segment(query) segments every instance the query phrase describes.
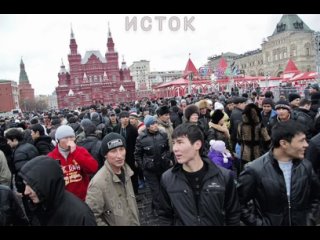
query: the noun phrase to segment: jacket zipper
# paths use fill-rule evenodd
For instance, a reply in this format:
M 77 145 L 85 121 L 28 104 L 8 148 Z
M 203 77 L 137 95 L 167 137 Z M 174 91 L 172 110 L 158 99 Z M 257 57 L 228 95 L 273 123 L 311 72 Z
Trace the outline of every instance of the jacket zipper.
M 288 200 L 288 206 L 289 220 L 289 226 L 293 225 L 292 224 L 291 219 L 291 203 L 289 197 Z

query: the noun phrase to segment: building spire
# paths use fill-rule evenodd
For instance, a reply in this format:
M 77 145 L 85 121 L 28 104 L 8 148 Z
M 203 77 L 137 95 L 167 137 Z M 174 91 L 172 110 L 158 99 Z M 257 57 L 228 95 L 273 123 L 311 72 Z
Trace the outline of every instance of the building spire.
M 71 24 L 71 39 L 74 39 L 74 35 L 72 26 L 72 22 Z
M 108 20 L 108 37 L 111 37 L 110 22 Z
M 28 77 L 26 72 L 25 70 L 25 66 L 23 62 L 22 58 L 21 56 L 20 69 L 19 84 L 24 83 L 29 83 Z

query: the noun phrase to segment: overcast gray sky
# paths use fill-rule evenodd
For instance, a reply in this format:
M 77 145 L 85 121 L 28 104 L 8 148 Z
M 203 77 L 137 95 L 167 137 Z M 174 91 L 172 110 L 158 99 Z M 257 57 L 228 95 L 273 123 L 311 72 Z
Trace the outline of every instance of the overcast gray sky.
M 30 82 L 35 90 L 35 94 L 51 94 L 58 84 L 58 74 L 62 58 L 68 70 L 69 68 L 67 57 L 69 53 L 70 31 L 71 23 L 78 46 L 78 51 L 83 58 L 87 50 L 99 50 L 103 56 L 107 50 L 106 46 L 108 34 L 108 22 L 109 22 L 116 50 L 119 54 L 119 67 L 123 54 L 129 67 L 133 61 L 144 59 L 150 61 L 151 71 L 174 70 L 183 70 L 187 62 L 189 53 L 197 68 L 206 63 L 209 56 L 226 52 L 242 53 L 260 48 L 263 39 L 271 35 L 281 18 L 282 14 L 260 14 L 256 15 L 234 14 L 227 15 L 223 14 L 202 15 L 192 14 L 158 14 L 154 15 L 150 14 L 134 15 L 130 14 L 112 15 L 108 14 L 82 15 L 76 14 L 72 15 L 62 14 L 36 15 L 28 14 L 12 15 L 0 14 L 0 79 L 19 81 L 20 61 L 22 55 Z M 312 29 L 316 31 L 320 31 L 320 15 L 310 14 L 299 14 L 300 18 Z M 142 17 L 151 17 L 151 31 L 145 31 L 140 27 Z M 138 25 L 136 31 L 132 28 L 126 30 L 126 18 L 131 21 L 136 16 Z M 189 27 L 184 31 L 184 20 L 186 16 L 194 30 Z M 159 17 L 167 17 L 163 22 L 162 31 L 159 30 Z M 168 27 L 170 17 L 177 32 Z M 176 19 L 180 19 L 180 28 L 176 27 Z M 145 26 L 150 24 L 146 19 Z

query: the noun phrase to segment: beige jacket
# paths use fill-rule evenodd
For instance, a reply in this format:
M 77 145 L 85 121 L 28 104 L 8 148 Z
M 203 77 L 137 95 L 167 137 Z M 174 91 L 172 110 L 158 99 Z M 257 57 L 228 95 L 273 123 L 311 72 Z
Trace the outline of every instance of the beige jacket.
M 3 152 L 0 149 L 0 184 L 5 185 L 10 187 L 11 179 L 11 171 L 9 169 L 7 162 L 7 160 Z
M 97 224 L 100 226 L 136 226 L 140 225 L 139 218 L 138 209 L 132 185 L 131 178 L 133 172 L 127 164 L 124 165 L 125 179 L 125 185 L 121 182 L 118 176 L 114 174 L 107 160 L 106 160 L 103 167 L 101 168 L 91 180 L 87 191 L 86 202 L 92 210 L 95 216 Z

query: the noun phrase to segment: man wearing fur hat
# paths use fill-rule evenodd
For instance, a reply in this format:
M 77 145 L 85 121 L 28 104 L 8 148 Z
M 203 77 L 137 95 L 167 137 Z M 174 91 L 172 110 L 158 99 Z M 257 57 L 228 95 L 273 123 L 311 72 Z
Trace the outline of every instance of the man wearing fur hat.
M 103 138 L 100 153 L 105 159 L 104 165 L 90 181 L 86 198 L 86 202 L 92 210 L 95 216 L 97 224 L 100 226 L 135 226 L 140 225 L 139 218 L 138 209 L 132 184 L 131 179 L 134 173 L 126 162 L 126 141 L 119 133 L 109 133 Z
M 209 104 L 207 100 L 205 99 L 203 100 L 201 100 L 196 104 L 199 108 L 200 112 L 199 117 L 199 121 L 203 127 L 204 132 L 207 132 L 209 129 L 209 127 L 208 123 L 210 122 L 210 114 L 212 107 L 212 103 L 211 105 L 211 109 L 209 109 Z
M 243 97 L 234 97 L 233 101 L 234 103 L 234 108 L 231 114 L 230 119 L 230 132 L 231 138 L 232 148 L 234 151 L 237 143 L 237 133 L 238 125 L 241 121 L 242 123 L 242 113 L 246 105 L 246 103 L 247 99 Z
M 170 111 L 168 106 L 161 106 L 156 110 L 157 116 L 157 121 L 159 129 L 165 131 L 167 134 L 169 141 L 170 152 L 172 152 L 172 138 L 171 136 L 173 132 L 173 129 L 172 124 L 170 120 Z
M 62 168 L 64 176 L 66 190 L 71 192 L 84 201 L 86 195 L 87 189 L 89 182 L 89 176 L 95 173 L 98 169 L 98 163 L 90 154 L 84 147 L 77 146 L 75 142 L 75 135 L 74 131 L 71 127 L 66 125 L 62 125 L 56 130 L 55 136 L 57 143 L 56 148 L 47 155 L 51 157 L 59 162 Z

